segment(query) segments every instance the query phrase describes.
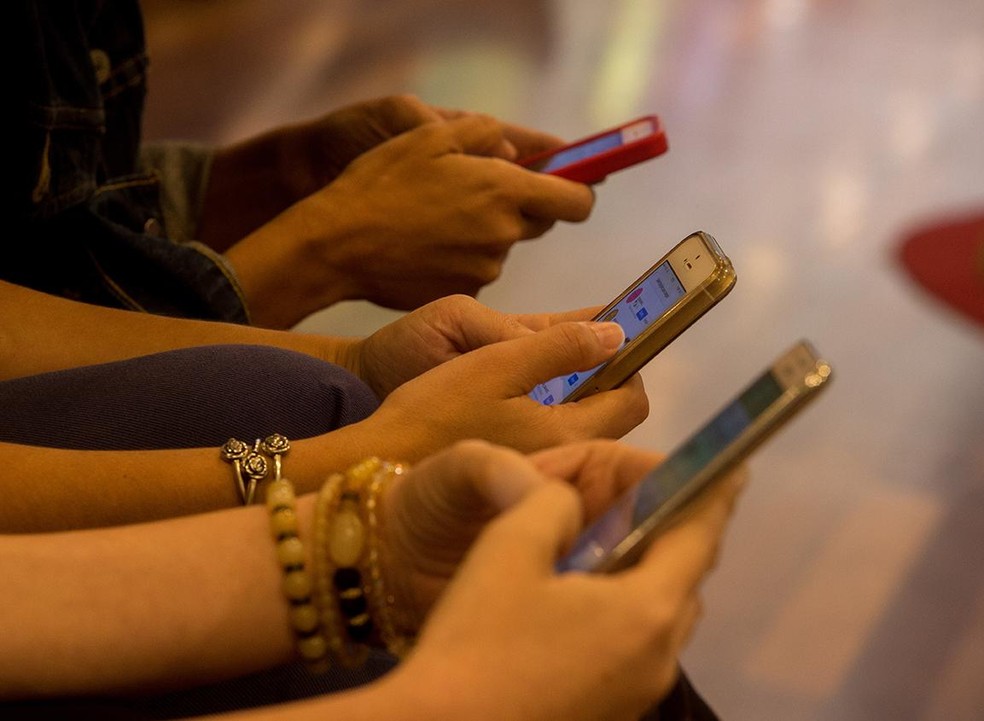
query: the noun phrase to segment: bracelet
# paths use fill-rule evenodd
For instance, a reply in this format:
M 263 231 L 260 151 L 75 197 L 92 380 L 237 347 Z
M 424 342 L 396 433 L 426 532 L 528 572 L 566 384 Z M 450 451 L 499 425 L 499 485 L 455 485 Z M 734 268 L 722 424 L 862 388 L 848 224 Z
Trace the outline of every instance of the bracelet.
M 281 477 L 281 459 L 290 449 L 290 442 L 285 436 L 275 433 L 262 440 L 256 439 L 252 446 L 235 438 L 230 438 L 220 449 L 220 454 L 225 461 L 232 463 L 237 484 L 237 489 L 243 505 L 250 505 L 254 498 L 258 483 L 267 476 L 269 464 L 265 454 L 272 457 L 274 464 L 274 478 L 278 481 Z
M 410 647 L 410 638 L 397 632 L 393 608 L 396 600 L 387 593 L 380 565 L 379 520 L 379 499 L 387 482 L 406 470 L 402 465 L 388 463 L 372 458 L 352 467 L 346 474 L 334 474 L 325 482 L 318 496 L 315 513 L 315 546 L 312 554 L 315 577 L 315 598 L 330 651 L 346 666 L 358 665 L 366 658 L 369 643 L 376 638 L 395 656 L 402 657 Z
M 311 577 L 306 568 L 304 545 L 298 535 L 298 522 L 296 512 L 296 499 L 293 485 L 286 479 L 278 479 L 271 483 L 267 491 L 266 504 L 270 514 L 270 529 L 276 544 L 277 558 L 284 572 L 282 588 L 290 606 L 289 619 L 299 654 L 312 670 L 320 671 L 327 667 L 328 648 L 321 630 L 319 615 L 314 603 Z
M 344 642 L 330 575 L 330 562 L 328 556 L 328 522 L 329 510 L 335 507 L 344 478 L 339 474 L 333 474 L 326 481 L 321 488 L 316 499 L 314 522 L 314 545 L 312 551 L 312 563 L 314 574 L 314 596 L 322 627 L 330 653 L 344 665 L 351 666 L 358 662 L 357 655 L 349 650 Z
M 366 501 L 366 511 L 368 530 L 368 547 L 366 573 L 368 577 L 367 596 L 377 622 L 380 638 L 389 652 L 397 658 L 403 658 L 412 647 L 415 640 L 414 636 L 399 631 L 396 622 L 396 599 L 387 590 L 380 563 L 381 550 L 380 546 L 381 530 L 379 511 L 380 499 L 385 488 L 396 476 L 403 475 L 407 469 L 402 463 L 383 463 L 373 477 L 368 489 Z
M 305 547 L 298 534 L 299 526 L 296 511 L 296 495 L 292 483 L 282 476 L 282 458 L 290 449 L 289 439 L 280 434 L 274 434 L 261 441 L 257 439 L 252 446 L 232 437 L 219 449 L 223 459 L 233 464 L 239 494 L 244 505 L 249 505 L 253 500 L 258 482 L 267 476 L 269 464 L 264 454 L 271 456 L 274 468 L 274 479 L 267 488 L 266 505 L 269 512 L 269 527 L 276 546 L 277 560 L 284 572 L 282 590 L 289 604 L 288 618 L 298 652 L 312 670 L 319 671 L 327 668 L 328 647 L 321 629 L 319 615 L 313 599 L 312 581 L 305 562 Z

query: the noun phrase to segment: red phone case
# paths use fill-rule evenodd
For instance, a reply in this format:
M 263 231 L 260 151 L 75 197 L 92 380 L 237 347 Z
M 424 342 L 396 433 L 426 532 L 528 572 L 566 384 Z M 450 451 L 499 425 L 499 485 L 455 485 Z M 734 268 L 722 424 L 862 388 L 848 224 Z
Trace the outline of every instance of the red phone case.
M 668 148 L 668 142 L 659 117 L 655 115 L 647 115 L 579 140 L 563 147 L 546 151 L 521 159 L 518 163 L 525 167 L 532 167 L 542 163 L 552 156 L 569 149 L 592 142 L 607 135 L 646 120 L 653 124 L 653 132 L 639 139 L 603 151 L 585 158 L 546 172 L 552 175 L 587 184 L 600 182 L 612 173 L 666 152 Z

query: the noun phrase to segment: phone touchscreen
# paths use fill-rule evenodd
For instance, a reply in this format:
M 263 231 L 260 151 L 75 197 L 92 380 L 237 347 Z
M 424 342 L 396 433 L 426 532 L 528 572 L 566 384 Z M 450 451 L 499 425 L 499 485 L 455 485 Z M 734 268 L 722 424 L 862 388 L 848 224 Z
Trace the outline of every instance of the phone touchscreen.
M 655 320 L 659 318 L 687 292 L 667 259 L 660 264 L 622 297 L 618 302 L 601 313 L 596 320 L 617 322 L 622 328 L 625 336 L 623 348 L 634 340 Z M 532 398 L 545 405 L 561 403 L 573 392 L 608 363 L 612 359 L 589 370 L 555 378 L 538 385 L 529 393 Z
M 622 494 L 609 510 L 582 533 L 571 552 L 558 565 L 558 570 L 566 570 L 594 571 L 612 552 L 672 499 L 726 450 L 765 413 L 784 397 L 785 390 L 771 370 L 762 375 L 700 430 L 681 445 L 663 462 L 630 489 Z
M 541 172 L 548 173 L 622 145 L 622 131 L 614 131 L 588 142 L 568 148 L 548 158 L 544 164 L 532 168 Z
M 530 166 L 534 170 L 549 173 L 619 147 L 642 139 L 654 132 L 654 126 L 651 120 L 642 120 L 625 127 L 608 132 L 583 143 L 576 144 L 560 151 L 544 159 L 541 163 Z

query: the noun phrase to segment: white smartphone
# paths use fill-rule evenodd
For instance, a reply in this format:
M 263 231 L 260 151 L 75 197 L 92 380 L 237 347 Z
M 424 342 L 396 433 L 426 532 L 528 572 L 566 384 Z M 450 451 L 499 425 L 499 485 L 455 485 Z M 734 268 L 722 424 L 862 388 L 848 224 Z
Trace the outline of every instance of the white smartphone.
M 782 426 L 828 385 L 832 373 L 830 364 L 820 358 L 809 342 L 801 341 L 788 350 L 706 424 L 635 485 L 621 495 L 607 512 L 582 532 L 569 554 L 558 563 L 560 571 L 614 572 L 634 564 L 656 536 L 674 519 L 675 515 L 703 490 L 728 472 Z
M 624 330 L 625 340 L 622 348 L 607 362 L 592 369 L 555 378 L 536 386 L 529 395 L 545 406 L 574 401 L 592 394 L 619 386 L 731 291 L 737 279 L 733 266 L 714 238 L 701 230 L 688 236 L 628 287 L 596 316 L 595 320 L 617 322 Z

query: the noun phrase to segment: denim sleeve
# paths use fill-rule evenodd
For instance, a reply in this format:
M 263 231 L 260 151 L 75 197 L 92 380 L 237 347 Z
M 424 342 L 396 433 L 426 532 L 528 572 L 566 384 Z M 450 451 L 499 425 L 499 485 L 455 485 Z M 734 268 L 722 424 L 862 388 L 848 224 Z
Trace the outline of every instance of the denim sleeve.
M 185 142 L 169 141 L 142 145 L 140 153 L 140 163 L 142 171 L 156 174 L 160 183 L 160 206 L 167 237 L 178 242 L 186 242 L 197 238 L 197 230 L 203 209 L 205 193 L 209 179 L 215 149 L 207 145 Z

